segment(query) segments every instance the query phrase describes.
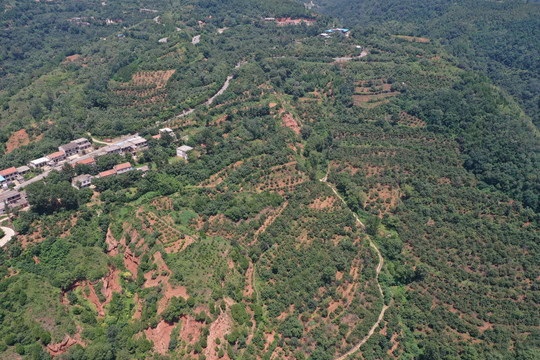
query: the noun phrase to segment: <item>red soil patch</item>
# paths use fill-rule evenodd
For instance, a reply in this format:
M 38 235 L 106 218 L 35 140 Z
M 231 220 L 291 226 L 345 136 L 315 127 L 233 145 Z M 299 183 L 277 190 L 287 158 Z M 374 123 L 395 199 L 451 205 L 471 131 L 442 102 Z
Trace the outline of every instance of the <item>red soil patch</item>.
M 101 292 L 107 299 L 104 304 L 108 303 L 112 298 L 113 292 L 117 292 L 121 293 L 122 289 L 118 281 L 118 277 L 121 271 L 117 269 L 113 270 L 111 268 L 111 272 L 103 279 L 103 287 Z
M 269 107 L 272 108 L 278 105 L 276 104 L 278 103 L 272 102 L 270 104 L 269 102 Z
M 229 316 L 226 312 L 222 312 L 214 322 L 210 325 L 209 334 L 207 338 L 207 347 L 204 353 L 208 360 L 218 360 L 218 354 L 215 350 L 217 344 L 215 340 L 220 339 L 221 343 L 224 343 L 224 336 L 230 331 L 231 327 L 231 320 Z
M 185 299 L 189 298 L 186 288 L 183 286 L 176 288 L 172 288 L 172 286 L 169 282 L 169 279 L 172 272 L 171 271 L 163 260 L 160 252 L 156 252 L 154 255 L 154 261 L 158 267 L 157 272 L 158 276 L 152 279 L 152 275 L 155 271 L 152 271 L 144 275 L 146 281 L 144 285 L 146 288 L 160 286 L 164 283 L 165 287 L 164 295 L 158 303 L 158 314 L 161 314 L 166 308 L 169 302 L 172 297 L 182 297 Z M 161 274 L 166 273 L 166 276 Z
M 98 316 L 104 316 L 105 314 L 104 306 L 110 302 L 112 298 L 114 292 L 121 292 L 122 289 L 118 282 L 118 276 L 121 271 L 117 269 L 113 270 L 111 267 L 110 272 L 107 276 L 100 280 L 95 283 L 99 285 L 99 282 L 103 281 L 103 285 L 101 289 L 101 294 L 105 297 L 105 301 L 101 303 L 96 293 L 94 288 L 90 282 L 83 282 L 81 286 L 84 287 L 82 292 L 84 297 L 94 304 L 98 313 Z M 87 296 L 84 290 L 85 286 L 88 286 L 89 292 L 90 294 Z M 75 287 L 77 287 L 80 285 L 76 282 Z
M 244 291 L 244 292 L 243 296 L 248 298 L 251 297 L 254 291 L 253 286 L 253 270 L 254 270 L 252 261 L 250 259 L 248 270 L 247 268 L 246 275 L 247 285 Z
M 267 333 L 263 336 L 265 337 L 265 341 L 266 347 L 265 345 L 265 350 L 274 342 L 275 336 L 275 332 L 271 332 L 273 333 Z
M 189 245 L 195 242 L 195 238 L 192 237 L 188 235 L 185 235 L 185 238 L 176 241 L 171 243 L 167 243 L 167 247 L 165 248 L 165 252 L 169 254 L 174 253 L 185 250 Z
M 154 345 L 154 350 L 162 355 L 167 353 L 172 331 L 174 330 L 175 324 L 168 324 L 162 319 L 154 329 L 149 329 L 143 330 L 148 340 L 153 341 Z
M 336 198 L 334 196 L 330 196 L 323 199 L 319 198 L 315 199 L 315 201 L 311 204 L 307 206 L 311 209 L 322 210 L 328 208 L 332 208 L 336 202 Z
M 387 352 L 388 355 L 393 355 L 393 354 L 397 349 L 399 345 L 399 341 L 397 341 L 398 334 L 396 333 L 394 333 L 391 338 L 390 342 L 392 343 L 392 347 Z
M 237 167 L 241 166 L 244 162 L 245 161 L 241 160 L 233 164 L 228 166 L 224 169 L 213 175 L 206 181 L 206 185 L 199 185 L 199 187 L 208 186 L 206 187 L 211 187 L 219 185 L 220 183 L 224 181 L 224 175 L 228 172 L 235 170 Z
M 73 62 L 77 60 L 81 55 L 79 54 L 73 54 L 75 55 L 67 56 L 64 61 L 65 63 L 69 62 Z
M 62 354 L 66 353 L 69 348 L 74 345 L 78 343 L 84 346 L 84 344 L 81 339 L 79 334 L 76 334 L 74 338 L 70 337 L 67 333 L 61 342 L 60 342 L 56 344 L 48 344 L 46 349 L 48 353 L 54 357 Z
M 142 309 L 142 305 L 139 300 L 138 294 L 135 294 L 134 299 L 134 301 L 136 308 L 135 314 L 133 316 L 134 319 L 138 319 L 141 317 Z
M 203 323 L 196 321 L 192 316 L 188 315 L 182 319 L 182 324 L 180 332 L 180 338 L 187 342 L 192 344 L 196 343 L 199 339 L 202 331 Z
M 215 120 L 217 121 L 213 121 L 208 124 L 211 125 L 217 125 L 223 123 L 227 117 L 227 115 L 225 115 L 219 118 Z
M 252 244 L 256 243 L 259 234 L 265 231 L 281 214 L 288 204 L 288 201 L 285 201 L 274 213 L 267 218 L 262 226 L 256 231 L 254 236 L 253 239 Z
M 110 256 L 116 256 L 118 253 L 118 249 L 119 243 L 113 236 L 109 226 L 106 237 L 106 242 L 108 245 L 107 254 Z
M 300 132 L 300 128 L 298 124 L 293 118 L 290 114 L 283 114 L 282 116 L 285 126 L 291 129 L 298 135 Z
M 28 135 L 25 129 L 22 129 L 16 132 L 15 132 L 11 135 L 6 143 L 6 153 L 9 153 L 14 150 L 22 146 L 26 145 L 30 143 L 30 140 Z
M 133 254 L 129 248 L 126 248 L 126 250 L 124 254 L 124 264 L 127 269 L 132 274 L 133 278 L 137 278 L 137 274 L 139 263 L 140 265 L 140 260 Z

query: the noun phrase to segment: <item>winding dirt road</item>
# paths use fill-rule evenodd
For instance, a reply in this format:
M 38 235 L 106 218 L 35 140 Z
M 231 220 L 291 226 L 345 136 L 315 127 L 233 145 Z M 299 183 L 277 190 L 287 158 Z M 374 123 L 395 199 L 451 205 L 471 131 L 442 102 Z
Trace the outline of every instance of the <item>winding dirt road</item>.
M 334 359 L 336 360 L 345 360 L 351 355 L 357 352 L 363 344 L 365 344 L 374 333 L 377 328 L 382 320 L 386 311 L 390 307 L 384 304 L 384 294 L 381 286 L 379 280 L 379 275 L 384 263 L 384 260 L 379 250 L 369 236 L 369 241 L 370 245 L 376 252 L 378 256 L 379 262 L 376 269 L 376 277 L 378 289 L 381 296 L 383 300 L 383 306 L 377 320 L 371 328 L 367 335 L 359 342 L 356 344 L 348 351 L 344 354 Z M 331 188 L 334 194 L 348 207 L 348 206 L 344 199 L 340 196 L 335 188 L 331 184 L 327 182 L 329 172 L 329 168 L 324 177 L 319 180 L 324 183 Z M 362 228 L 365 232 L 366 227 L 360 220 L 357 215 L 353 211 L 353 215 L 358 223 Z

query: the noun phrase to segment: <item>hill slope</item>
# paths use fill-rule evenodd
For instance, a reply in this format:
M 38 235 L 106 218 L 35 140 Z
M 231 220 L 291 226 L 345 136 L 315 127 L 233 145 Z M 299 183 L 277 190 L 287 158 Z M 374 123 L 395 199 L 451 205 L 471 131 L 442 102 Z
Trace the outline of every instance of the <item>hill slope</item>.
M 64 167 L 27 188 L 31 211 L 15 210 L 9 222 L 19 233 L 0 254 L 0 349 L 3 357 L 90 359 L 100 358 L 337 359 L 350 352 L 353 358 L 412 359 L 534 358 L 539 352 L 538 291 L 538 250 L 539 136 L 529 117 L 484 76 L 464 69 L 436 42 L 412 42 L 375 29 L 354 28 L 349 36 L 334 35 L 327 39 L 318 36 L 333 20 L 307 13 L 302 6 L 285 1 L 194 1 L 183 5 L 159 4 L 145 10 L 116 3 L 135 19 L 124 29 L 113 28 L 101 39 L 85 41 L 74 56 L 39 74 L 7 96 L 2 113 L 6 139 L 23 128 L 31 140 L 0 158 L 3 167 L 18 166 L 88 132 L 101 139 L 136 132 L 148 139 L 149 149 L 133 154 L 112 154 L 97 158 L 95 166 Z M 93 179 L 93 189 L 74 190 L 70 182 L 76 174 L 97 174 L 125 161 L 136 167 L 148 165 L 148 172 L 133 170 L 120 175 Z M 314 25 L 279 26 L 268 16 L 314 19 Z M 26 114 L 36 94 L 53 94 L 37 100 L 42 113 Z M 176 146 L 191 145 L 187 161 L 176 157 Z M 170 127 L 178 140 L 166 135 L 154 136 L 161 127 Z M 373 246 L 383 255 L 383 264 Z
M 540 44 L 536 39 L 540 37 L 540 6 L 539 2 L 493 1 L 464 1 L 456 2 L 447 0 L 431 1 L 417 0 L 393 1 L 363 0 L 359 1 L 339 0 L 317 0 L 313 9 L 338 18 L 345 24 L 366 27 L 374 26 L 383 28 L 392 33 L 405 35 L 422 36 L 438 41 L 465 67 L 483 73 L 517 99 L 527 115 L 531 117 L 536 126 L 540 126 L 539 114 L 540 72 L 536 59 L 540 56 Z

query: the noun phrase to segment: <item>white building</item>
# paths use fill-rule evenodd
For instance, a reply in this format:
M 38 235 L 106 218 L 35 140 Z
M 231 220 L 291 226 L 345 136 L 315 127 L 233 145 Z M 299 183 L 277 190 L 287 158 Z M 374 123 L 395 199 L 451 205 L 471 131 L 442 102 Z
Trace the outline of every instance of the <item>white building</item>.
M 163 128 L 158 130 L 160 135 L 165 134 L 167 134 L 172 137 L 172 138 L 176 140 L 176 136 L 173 130 L 169 128 Z
M 92 176 L 88 174 L 85 174 L 74 177 L 72 180 L 72 186 L 78 189 L 79 188 L 85 188 L 91 185 L 92 181 Z
M 49 160 L 45 157 L 44 157 L 37 159 L 33 160 L 29 163 L 30 167 L 37 169 L 37 168 L 41 168 L 47 165 L 47 164 Z
M 193 148 L 189 146 L 185 145 L 184 145 L 180 147 L 178 147 L 176 152 L 178 157 L 180 157 L 186 160 L 188 160 L 188 156 L 187 152 L 193 150 Z

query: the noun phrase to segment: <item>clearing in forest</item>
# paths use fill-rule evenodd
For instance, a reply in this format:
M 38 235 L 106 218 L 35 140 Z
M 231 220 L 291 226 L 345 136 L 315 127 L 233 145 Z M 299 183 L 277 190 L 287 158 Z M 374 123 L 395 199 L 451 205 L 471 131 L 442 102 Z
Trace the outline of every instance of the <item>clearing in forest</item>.
M 124 83 L 114 82 L 111 91 L 120 97 L 120 105 L 128 106 L 141 105 L 146 105 L 160 103 L 164 102 L 166 99 L 166 94 L 165 89 L 168 81 L 175 72 L 175 70 L 166 70 L 162 71 L 150 71 L 138 72 L 132 75 L 131 81 Z
M 430 39 L 421 37 L 408 36 L 404 35 L 391 35 L 395 38 L 406 40 L 410 42 L 426 43 L 430 43 Z
M 391 90 L 392 84 L 387 81 L 389 80 L 377 79 L 372 80 L 362 80 L 356 83 L 355 93 L 353 96 L 354 105 L 366 108 L 373 108 L 389 101 L 388 97 L 396 96 L 400 92 Z
M 300 132 L 300 127 L 295 119 L 290 114 L 286 113 L 282 115 L 283 121 L 286 127 L 290 128 L 292 130 L 298 135 Z
M 419 119 L 418 118 L 408 114 L 405 112 L 401 112 L 400 115 L 399 120 L 396 121 L 400 124 L 411 127 L 424 127 L 426 126 L 425 122 Z
M 9 153 L 14 150 L 22 146 L 26 145 L 30 143 L 30 140 L 28 135 L 25 129 L 22 129 L 16 132 L 15 132 L 11 135 L 6 143 L 6 153 Z

